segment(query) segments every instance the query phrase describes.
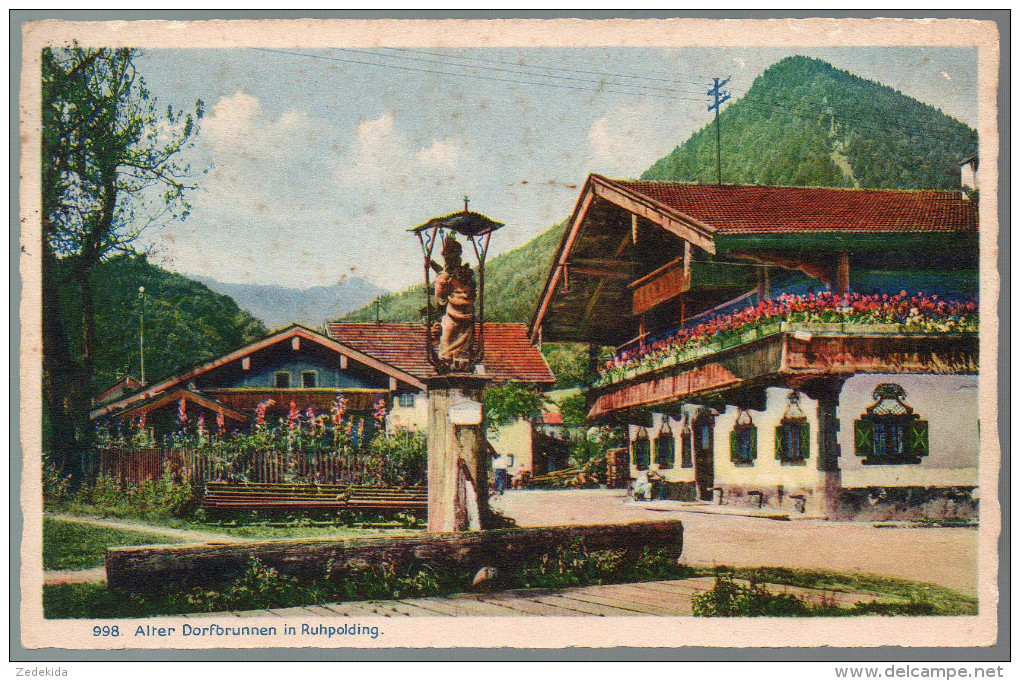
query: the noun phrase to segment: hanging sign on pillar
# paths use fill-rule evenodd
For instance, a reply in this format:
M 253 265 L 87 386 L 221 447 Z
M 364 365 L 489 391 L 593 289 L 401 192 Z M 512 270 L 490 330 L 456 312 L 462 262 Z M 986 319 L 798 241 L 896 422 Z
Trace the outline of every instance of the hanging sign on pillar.
M 450 406 L 448 411 L 450 423 L 454 425 L 478 425 L 482 423 L 482 403 L 472 400 L 464 400 Z

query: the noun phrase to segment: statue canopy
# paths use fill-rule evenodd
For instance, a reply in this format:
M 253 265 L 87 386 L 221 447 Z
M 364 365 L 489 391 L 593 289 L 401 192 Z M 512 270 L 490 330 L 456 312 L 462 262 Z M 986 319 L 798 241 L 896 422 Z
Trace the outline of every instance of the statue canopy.
M 465 237 L 476 237 L 489 234 L 504 226 L 504 224 L 493 220 L 482 214 L 466 210 L 447 215 L 433 218 L 427 222 L 407 231 L 418 233 L 435 229 L 451 230 Z

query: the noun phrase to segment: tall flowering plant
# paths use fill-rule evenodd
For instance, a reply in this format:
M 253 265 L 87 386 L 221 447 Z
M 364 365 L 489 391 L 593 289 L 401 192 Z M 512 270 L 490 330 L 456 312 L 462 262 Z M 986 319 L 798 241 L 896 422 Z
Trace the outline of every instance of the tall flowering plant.
M 388 413 L 386 406 L 386 402 L 384 398 L 380 396 L 375 400 L 373 410 L 373 418 L 378 429 L 384 429 L 387 415 Z

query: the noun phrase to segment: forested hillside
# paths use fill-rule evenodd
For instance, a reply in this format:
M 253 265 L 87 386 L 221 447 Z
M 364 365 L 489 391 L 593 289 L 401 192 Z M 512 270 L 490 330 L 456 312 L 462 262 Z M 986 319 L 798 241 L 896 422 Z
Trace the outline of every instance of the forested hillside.
M 955 188 L 959 186 L 958 161 L 977 153 L 977 132 L 937 110 L 886 86 L 854 76 L 821 60 L 792 56 L 773 65 L 757 78 L 745 95 L 726 104 L 721 115 L 723 179 L 724 183 L 914 189 L 921 188 Z M 493 259 L 486 268 L 487 319 L 529 323 L 565 225 L 560 223 L 523 246 Z M 643 179 L 715 182 L 716 174 L 715 129 L 710 123 L 642 174 Z M 385 321 L 416 321 L 424 300 L 421 286 L 380 297 L 380 318 Z M 346 320 L 375 320 L 374 303 L 347 315 Z
M 977 153 L 977 131 L 931 107 L 886 86 L 854 76 L 821 60 L 790 56 L 767 69 L 743 96 L 725 105 L 720 116 L 722 173 L 723 183 L 913 189 L 950 189 L 959 187 L 958 162 Z M 642 179 L 716 182 L 716 134 L 714 122 L 701 129 L 644 173 Z
M 264 325 L 239 307 L 230 297 L 215 293 L 203 284 L 152 265 L 142 255 L 124 254 L 103 261 L 95 269 L 92 280 L 95 291 L 95 307 L 98 336 L 94 387 L 97 392 L 114 383 L 127 366 L 136 378 L 139 374 L 139 286 L 145 286 L 145 357 L 146 379 L 151 383 L 188 365 L 211 359 L 260 337 L 266 333 Z M 81 324 L 81 305 L 76 291 L 65 283 L 60 287 L 61 317 L 74 352 L 80 352 Z

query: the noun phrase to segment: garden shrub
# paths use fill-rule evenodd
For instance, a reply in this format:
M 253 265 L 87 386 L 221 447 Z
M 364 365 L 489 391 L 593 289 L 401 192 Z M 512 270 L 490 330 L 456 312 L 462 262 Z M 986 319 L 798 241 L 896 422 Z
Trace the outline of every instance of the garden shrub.
M 727 573 L 717 573 L 713 589 L 696 594 L 692 597 L 693 615 L 703 617 L 722 617 L 803 616 L 809 613 L 810 607 L 803 599 L 788 593 L 774 594 L 756 581 L 752 581 L 746 586 L 735 581 L 732 575 Z

